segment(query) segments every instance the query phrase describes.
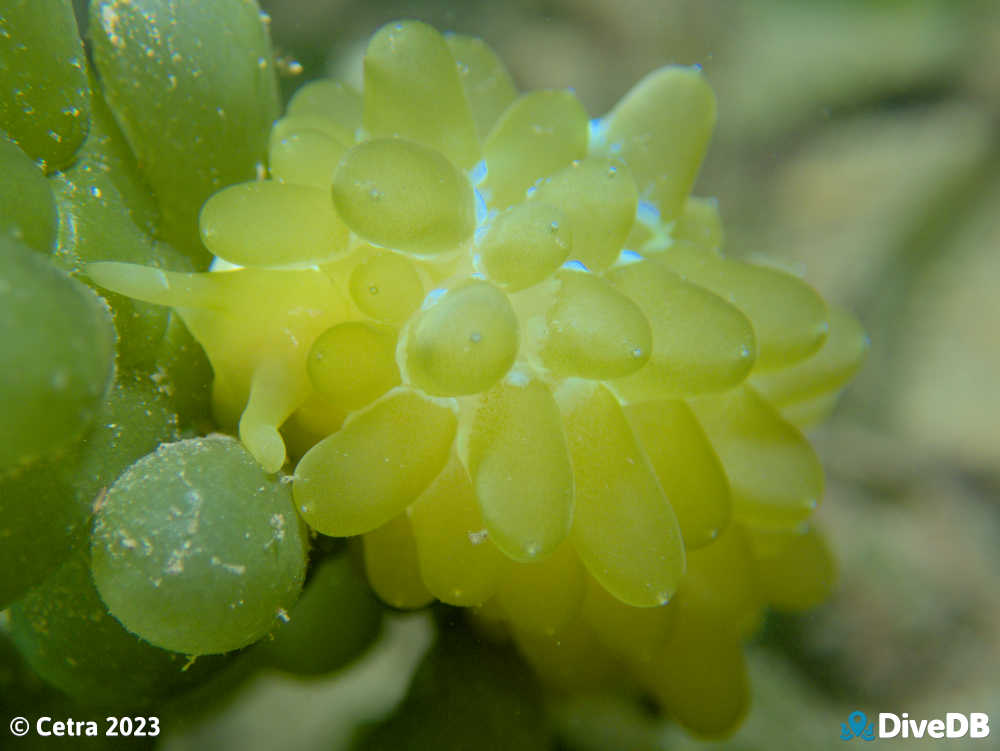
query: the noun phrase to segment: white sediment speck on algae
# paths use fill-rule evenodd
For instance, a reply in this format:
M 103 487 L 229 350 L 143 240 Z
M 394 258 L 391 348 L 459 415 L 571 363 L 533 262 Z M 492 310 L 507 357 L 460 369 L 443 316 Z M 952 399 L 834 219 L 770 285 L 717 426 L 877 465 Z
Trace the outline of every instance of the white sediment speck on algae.
M 245 574 L 247 569 L 245 565 L 241 564 L 226 563 L 217 556 L 212 556 L 210 560 L 212 565 L 219 567 L 234 575 L 241 576 Z
M 488 535 L 488 530 L 484 528 L 477 531 L 470 530 L 468 533 L 468 538 L 473 545 L 478 545 L 483 543 L 486 539 Z
M 279 542 L 283 540 L 285 535 L 285 529 L 286 521 L 284 515 L 275 513 L 271 516 L 269 521 L 273 531 L 273 539 Z

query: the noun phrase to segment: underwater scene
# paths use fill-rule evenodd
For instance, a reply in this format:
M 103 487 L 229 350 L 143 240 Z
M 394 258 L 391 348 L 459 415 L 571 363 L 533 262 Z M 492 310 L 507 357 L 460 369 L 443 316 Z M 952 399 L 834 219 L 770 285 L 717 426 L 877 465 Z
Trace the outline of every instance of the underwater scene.
M 520 0 L 510 3 L 407 0 L 0 0 L 0 748 L 348 751 L 758 751 L 886 742 L 896 748 L 995 748 L 1000 717 L 1000 138 L 1000 8 L 990 0 Z

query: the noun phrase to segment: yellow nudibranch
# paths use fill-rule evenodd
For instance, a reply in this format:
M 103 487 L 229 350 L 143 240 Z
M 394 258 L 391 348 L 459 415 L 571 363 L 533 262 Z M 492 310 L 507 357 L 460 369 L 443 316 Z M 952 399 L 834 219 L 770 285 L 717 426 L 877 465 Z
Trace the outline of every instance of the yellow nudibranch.
M 674 719 L 701 735 L 722 735 L 738 725 L 749 699 L 741 642 L 759 622 L 763 608 L 806 609 L 826 597 L 835 573 L 825 542 L 808 520 L 822 495 L 822 468 L 801 430 L 823 419 L 863 358 L 868 341 L 858 322 L 792 274 L 723 256 L 723 231 L 715 201 L 689 195 L 716 120 L 715 96 L 699 69 L 669 65 L 646 76 L 604 117 L 591 120 L 571 90 L 518 93 L 506 69 L 485 43 L 409 21 L 382 27 L 366 49 L 363 93 L 329 79 L 305 84 L 272 129 L 268 178 L 224 188 L 207 200 L 200 214 L 201 238 L 217 260 L 210 273 L 179 273 L 118 263 L 91 264 L 89 276 L 108 289 L 174 308 L 203 346 L 214 369 L 214 409 L 220 426 L 234 430 L 267 472 L 292 467 L 293 494 L 304 522 L 326 536 L 361 536 L 370 584 L 392 606 L 415 609 L 436 600 L 469 608 L 486 633 L 510 636 L 547 682 L 564 689 L 614 685 L 651 692 Z

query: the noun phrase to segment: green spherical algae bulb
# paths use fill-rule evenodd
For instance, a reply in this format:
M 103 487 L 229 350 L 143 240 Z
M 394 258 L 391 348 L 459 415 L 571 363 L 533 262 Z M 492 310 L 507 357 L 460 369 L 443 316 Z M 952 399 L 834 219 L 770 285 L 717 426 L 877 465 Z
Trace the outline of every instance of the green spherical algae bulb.
M 193 270 L 191 261 L 168 244 L 155 239 L 159 223 L 159 213 L 138 171 L 135 160 L 102 99 L 94 99 L 90 132 L 73 165 L 50 179 L 60 218 L 57 243 L 52 259 L 55 264 L 84 281 L 89 281 L 83 266 L 92 261 L 117 261 L 148 264 L 155 267 L 183 271 Z M 167 328 L 169 313 L 167 309 L 104 290 L 99 290 L 112 310 L 119 341 L 117 364 L 122 368 L 150 369 L 154 367 L 155 351 Z
M 357 746 L 357 751 L 454 751 L 470 749 L 517 749 L 521 751 L 545 751 L 553 747 L 552 733 L 546 717 L 543 692 L 529 666 L 511 648 L 492 645 L 459 621 L 445 628 L 417 670 L 407 696 L 392 717 L 363 737 Z
M 506 295 L 490 283 L 479 280 L 472 280 L 446 292 L 411 322 L 404 343 L 407 374 L 412 381 L 429 393 L 444 396 L 475 394 L 488 388 L 502 378 L 514 362 L 518 350 L 519 336 L 518 322 L 510 302 Z
M 311 572 L 301 596 L 289 613 L 288 622 L 281 623 L 269 639 L 262 641 L 257 648 L 266 666 L 289 673 L 306 676 L 320 675 L 340 669 L 363 654 L 379 635 L 383 612 L 352 556 L 344 554 L 320 562 Z
M 0 598 L 0 608 L 36 584 L 64 561 L 74 547 L 83 541 L 94 503 L 128 466 L 163 442 L 178 439 L 177 419 L 166 397 L 149 382 L 129 374 L 120 374 L 98 410 L 91 429 L 65 455 L 45 460 L 13 476 L 0 480 Z
M 47 575 L 64 561 L 80 537 L 89 513 L 89 506 L 78 503 L 66 479 L 59 471 L 60 461 L 42 461 L 12 477 L 0 479 L 0 592 L 0 609 L 6 608 L 31 588 L 41 583 Z
M 42 164 L 46 171 L 50 172 L 67 166 L 83 142 L 89 126 L 90 91 L 85 66 L 86 57 L 77 29 L 72 2 L 68 0 L 15 0 L 4 3 L 0 12 L 0 80 L 4 93 L 0 100 L 0 131 L 6 131 L 25 153 Z
M 333 179 L 333 197 L 337 210 L 352 230 L 371 242 L 386 247 L 422 255 L 431 255 L 456 249 L 471 238 L 475 225 L 474 195 L 467 177 L 439 152 L 413 142 L 393 139 L 379 139 L 365 142 L 349 150 L 340 162 Z
M 118 709 L 149 707 L 202 682 L 226 663 L 222 657 L 206 657 L 191 663 L 187 656 L 155 647 L 130 633 L 109 613 L 94 587 L 87 554 L 81 550 L 10 609 L 10 633 L 20 652 L 38 675 L 80 703 Z
M 201 264 L 209 260 L 199 240 L 197 218 L 202 204 L 212 193 L 227 185 L 252 179 L 265 160 L 268 132 L 280 109 L 275 67 L 270 43 L 256 0 L 218 0 L 209 4 L 195 0 L 144 0 L 140 3 L 103 0 L 90 3 L 90 31 L 94 56 L 107 99 L 161 207 L 167 240 Z
M 0 234 L 7 234 L 41 253 L 48 253 L 54 244 L 58 219 L 52 190 L 41 169 L 16 145 L 0 134 Z
M 91 423 L 109 385 L 113 371 L 115 335 L 105 304 L 89 289 L 52 266 L 45 258 L 12 239 L 0 237 L 0 415 L 0 477 L 43 457 L 59 455 L 75 443 Z
M 94 581 L 107 608 L 127 629 L 159 647 L 189 654 L 220 653 L 243 647 L 263 637 L 293 606 L 304 579 L 307 544 L 292 505 L 290 487 L 278 477 L 266 474 L 236 439 L 216 435 L 167 444 L 132 465 L 111 487 L 95 517 L 91 545 Z

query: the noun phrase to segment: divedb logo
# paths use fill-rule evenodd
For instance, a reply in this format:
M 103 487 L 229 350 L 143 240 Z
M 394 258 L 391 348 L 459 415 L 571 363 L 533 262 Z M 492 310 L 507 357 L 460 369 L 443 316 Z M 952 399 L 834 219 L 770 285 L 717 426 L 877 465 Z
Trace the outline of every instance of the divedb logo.
M 847 741 L 856 738 L 867 742 L 879 739 L 899 738 L 926 739 L 961 738 L 984 739 L 990 736 L 989 717 L 986 713 L 965 713 L 947 712 L 944 718 L 916 719 L 910 718 L 908 713 L 897 714 L 885 712 L 878 713 L 877 722 L 870 722 L 864 712 L 855 711 L 850 714 L 846 723 L 841 723 L 841 739 Z

